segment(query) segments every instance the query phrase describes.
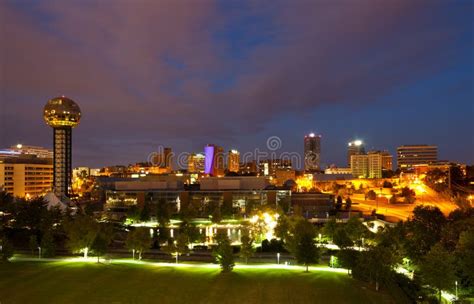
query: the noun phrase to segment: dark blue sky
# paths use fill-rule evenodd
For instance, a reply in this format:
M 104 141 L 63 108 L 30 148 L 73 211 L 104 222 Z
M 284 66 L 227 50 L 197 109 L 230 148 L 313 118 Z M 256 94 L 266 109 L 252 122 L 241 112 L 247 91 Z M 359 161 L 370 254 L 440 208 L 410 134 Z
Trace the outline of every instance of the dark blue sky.
M 74 164 L 93 166 L 130 163 L 143 160 L 160 145 L 170 146 L 176 151 L 201 151 L 204 144 L 211 143 L 243 151 L 264 148 L 268 136 L 279 136 L 283 143 L 282 151 L 302 153 L 304 134 L 313 131 L 322 134 L 322 163 L 345 165 L 346 142 L 355 137 L 363 139 L 369 148 L 388 149 L 394 154 L 396 146 L 404 144 L 435 144 L 439 146 L 439 158 L 474 164 L 473 21 L 473 1 L 282 1 L 260 2 L 232 1 L 124 1 L 111 2 L 77 1 L 3 1 L 0 5 L 1 45 L 0 148 L 19 143 L 52 146 L 51 130 L 42 121 L 42 108 L 48 99 L 63 94 L 77 101 L 83 112 L 82 124 L 74 130 Z

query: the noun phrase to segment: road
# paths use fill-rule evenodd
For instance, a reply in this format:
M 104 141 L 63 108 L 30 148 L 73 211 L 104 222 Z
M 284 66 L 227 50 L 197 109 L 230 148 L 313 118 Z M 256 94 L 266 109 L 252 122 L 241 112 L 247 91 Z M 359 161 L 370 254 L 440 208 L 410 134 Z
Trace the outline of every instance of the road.
M 420 184 L 414 189 L 416 192 L 416 201 L 412 204 L 390 204 L 387 202 L 379 201 L 378 203 L 374 200 L 364 200 L 364 194 L 355 194 L 350 197 L 353 203 L 353 209 L 362 211 L 366 214 L 370 214 L 375 208 L 378 214 L 382 214 L 386 216 L 387 220 L 395 222 L 402 220 L 406 220 L 412 216 L 413 209 L 417 206 L 422 205 L 429 205 L 438 207 L 446 216 L 456 208 L 456 205 L 450 201 L 442 197 L 430 188 Z

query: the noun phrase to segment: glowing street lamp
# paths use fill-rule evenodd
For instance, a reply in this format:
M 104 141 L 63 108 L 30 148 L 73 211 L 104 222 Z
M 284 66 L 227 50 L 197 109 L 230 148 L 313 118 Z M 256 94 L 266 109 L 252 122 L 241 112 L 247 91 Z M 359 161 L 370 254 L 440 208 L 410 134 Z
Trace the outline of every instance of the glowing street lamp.
M 280 253 L 277 253 L 277 264 L 280 264 Z
M 456 279 L 455 284 L 455 289 L 456 299 L 458 299 L 458 282 Z

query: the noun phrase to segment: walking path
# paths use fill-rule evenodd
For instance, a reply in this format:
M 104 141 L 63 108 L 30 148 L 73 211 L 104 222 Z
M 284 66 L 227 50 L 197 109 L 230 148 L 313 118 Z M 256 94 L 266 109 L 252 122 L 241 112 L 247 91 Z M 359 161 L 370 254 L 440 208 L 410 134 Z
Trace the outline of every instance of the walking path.
M 139 264 L 162 267 L 193 268 L 212 268 L 217 269 L 221 267 L 218 264 L 202 263 L 184 263 L 152 262 L 143 260 L 123 259 L 100 259 L 101 263 L 112 264 Z M 97 263 L 97 258 L 93 257 L 83 258 L 84 257 L 62 258 L 38 258 L 14 256 L 10 259 L 11 261 L 37 262 L 70 262 L 93 263 Z M 275 269 L 298 270 L 305 270 L 304 266 L 281 264 L 236 264 L 234 269 Z M 333 268 L 326 266 L 310 266 L 309 271 L 317 271 L 341 273 L 347 273 L 347 269 L 337 268 Z

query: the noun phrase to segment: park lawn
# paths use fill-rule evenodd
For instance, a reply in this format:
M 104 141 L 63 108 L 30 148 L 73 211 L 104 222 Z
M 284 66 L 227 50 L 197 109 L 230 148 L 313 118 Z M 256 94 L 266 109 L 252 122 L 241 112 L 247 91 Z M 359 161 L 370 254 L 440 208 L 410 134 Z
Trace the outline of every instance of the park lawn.
M 185 268 L 163 267 L 152 265 L 128 264 L 101 264 L 77 262 L 35 262 L 16 261 L 0 264 L 0 304 L 19 303 L 169 303 L 295 303 L 400 303 L 399 299 L 394 299 L 386 293 L 373 291 L 370 287 L 352 279 L 343 273 L 315 272 L 305 273 L 299 270 L 271 269 L 237 269 L 227 274 L 221 274 L 218 269 L 206 268 Z

